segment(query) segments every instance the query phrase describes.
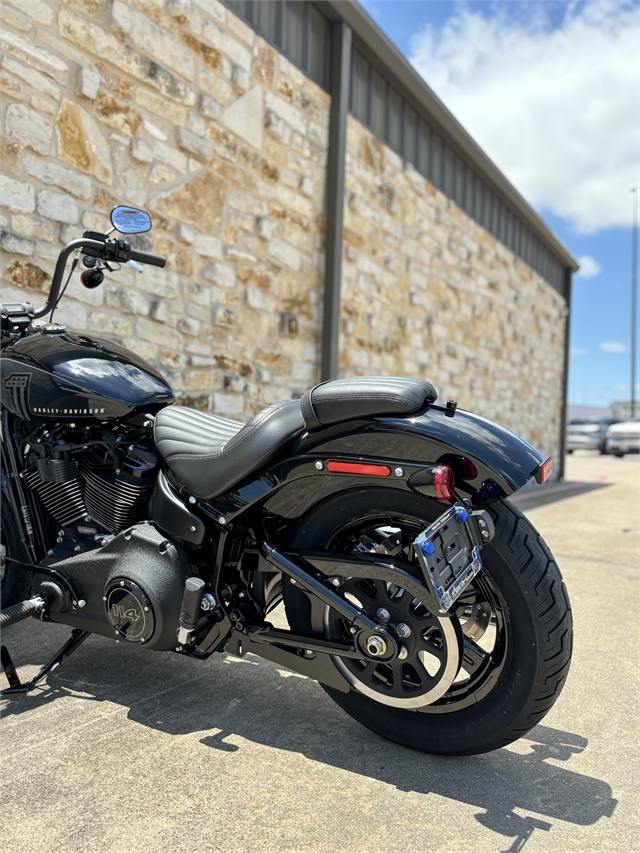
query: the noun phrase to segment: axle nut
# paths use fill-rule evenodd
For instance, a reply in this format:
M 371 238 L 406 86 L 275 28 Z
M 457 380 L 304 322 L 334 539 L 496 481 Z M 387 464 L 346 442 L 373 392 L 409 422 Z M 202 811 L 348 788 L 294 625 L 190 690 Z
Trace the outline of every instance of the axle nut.
M 387 650 L 387 644 L 383 638 L 375 635 L 368 637 L 366 643 L 366 647 L 368 654 L 374 657 L 384 655 Z

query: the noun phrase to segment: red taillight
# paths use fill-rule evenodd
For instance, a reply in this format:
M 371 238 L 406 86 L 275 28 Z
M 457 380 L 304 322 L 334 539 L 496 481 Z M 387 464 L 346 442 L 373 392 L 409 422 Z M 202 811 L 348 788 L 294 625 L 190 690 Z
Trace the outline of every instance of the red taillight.
M 390 476 L 391 470 L 388 466 L 384 465 L 331 461 L 327 465 L 327 470 L 334 473 L 346 473 L 369 476 L 378 476 L 385 477 Z
M 467 458 L 462 458 L 462 476 L 464 479 L 469 481 L 474 480 L 478 477 L 478 471 L 475 465 Z
M 447 466 L 440 465 L 433 470 L 434 476 L 434 484 L 436 497 L 440 500 L 450 500 L 454 495 L 455 481 L 452 469 Z
M 537 474 L 535 480 L 540 484 L 544 483 L 550 476 L 553 471 L 553 462 L 552 457 L 548 457 L 544 462 L 539 465 Z

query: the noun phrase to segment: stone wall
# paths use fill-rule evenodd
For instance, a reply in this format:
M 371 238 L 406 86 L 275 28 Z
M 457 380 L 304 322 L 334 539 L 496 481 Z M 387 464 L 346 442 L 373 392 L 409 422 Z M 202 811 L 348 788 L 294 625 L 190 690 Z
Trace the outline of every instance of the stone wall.
M 61 323 L 113 337 L 161 368 L 185 403 L 236 418 L 247 418 L 267 404 L 303 391 L 318 380 L 322 280 L 323 218 L 329 97 L 216 0 L 139 0 L 127 2 L 10 0 L 2 5 L 0 82 L 3 90 L 3 135 L 0 141 L 3 300 L 42 302 L 61 245 L 88 229 L 105 231 L 111 207 L 121 202 L 151 210 L 155 228 L 136 242 L 139 248 L 168 256 L 166 270 L 148 269 L 141 275 L 126 267 L 94 291 L 83 289 L 76 274 L 55 319 Z
M 94 291 L 83 289 L 76 273 L 55 319 L 68 325 L 112 337 L 158 366 L 176 389 L 180 402 L 243 420 L 270 402 L 299 394 L 319 379 L 323 273 L 324 195 L 330 97 L 216 0 L 64 0 L 6 0 L 2 3 L 0 86 L 4 94 L 0 151 L 0 220 L 4 301 L 43 301 L 60 247 L 86 229 L 105 231 L 112 206 L 126 202 L 152 211 L 154 230 L 136 239 L 138 248 L 168 256 L 166 270 L 148 269 L 141 275 L 126 267 Z M 562 297 L 354 119 L 349 118 L 340 374 L 411 374 L 431 378 L 442 396 L 513 427 L 545 452 L 557 452 L 559 441 L 565 307 Z
M 457 399 L 460 406 L 509 426 L 549 455 L 559 454 L 562 404 L 565 303 L 560 294 L 356 120 L 350 117 L 348 124 L 340 366 L 342 374 L 407 374 L 432 379 L 442 400 Z

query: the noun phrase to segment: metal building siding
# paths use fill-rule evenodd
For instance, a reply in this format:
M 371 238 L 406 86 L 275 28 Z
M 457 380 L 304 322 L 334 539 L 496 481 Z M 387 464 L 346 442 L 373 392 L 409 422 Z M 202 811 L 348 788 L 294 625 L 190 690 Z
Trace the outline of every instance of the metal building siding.
M 305 0 L 225 0 L 225 4 L 236 14 L 247 22 L 264 38 L 276 47 L 316 83 L 328 91 L 330 84 L 329 76 L 330 62 L 330 23 L 315 5 Z
M 418 103 L 410 103 L 397 89 L 386 67 L 379 63 L 367 47 L 356 42 L 352 51 L 350 101 L 350 112 L 385 143 L 501 242 L 565 296 L 565 266 L 496 193 L 491 190 L 468 161 L 444 139 L 423 107 L 416 109 Z M 329 92 L 330 86 L 330 22 L 315 4 L 306 0 L 225 0 L 226 4 L 313 80 Z

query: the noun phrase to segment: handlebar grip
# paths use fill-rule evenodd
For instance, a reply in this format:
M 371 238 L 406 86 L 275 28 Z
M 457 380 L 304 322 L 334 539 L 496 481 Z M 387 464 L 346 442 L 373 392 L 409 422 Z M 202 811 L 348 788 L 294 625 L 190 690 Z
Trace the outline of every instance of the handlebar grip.
M 148 253 L 131 249 L 130 256 L 130 260 L 136 261 L 145 264 L 156 266 L 162 268 L 164 268 L 166 264 L 166 258 Z

